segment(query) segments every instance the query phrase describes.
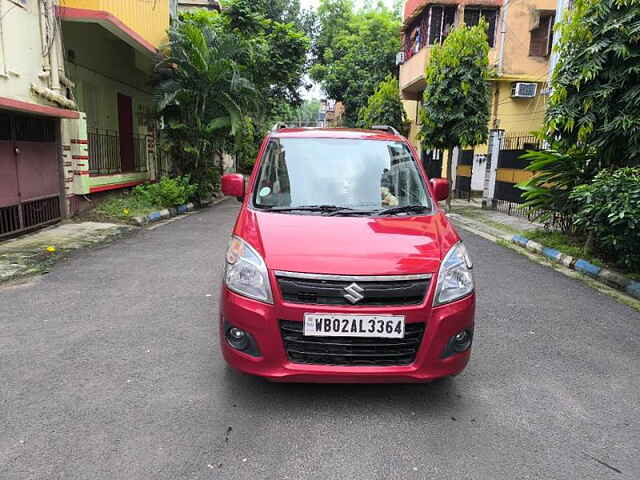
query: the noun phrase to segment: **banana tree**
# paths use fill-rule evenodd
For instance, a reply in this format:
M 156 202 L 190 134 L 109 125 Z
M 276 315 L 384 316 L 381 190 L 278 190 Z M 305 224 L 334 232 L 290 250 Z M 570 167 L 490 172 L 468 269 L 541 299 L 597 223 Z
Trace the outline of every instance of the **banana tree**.
M 158 63 L 154 94 L 154 101 L 158 113 L 164 117 L 167 135 L 169 139 L 175 166 L 180 174 L 190 174 L 197 181 L 210 184 L 219 173 L 213 163 L 214 156 L 221 158 L 226 148 L 240 140 L 244 118 L 257 110 L 256 91 L 252 83 L 242 75 L 242 59 L 250 54 L 247 45 L 233 33 L 225 32 L 221 25 L 211 22 L 200 24 L 194 19 L 176 23 L 169 32 L 169 42 L 165 50 L 166 56 Z

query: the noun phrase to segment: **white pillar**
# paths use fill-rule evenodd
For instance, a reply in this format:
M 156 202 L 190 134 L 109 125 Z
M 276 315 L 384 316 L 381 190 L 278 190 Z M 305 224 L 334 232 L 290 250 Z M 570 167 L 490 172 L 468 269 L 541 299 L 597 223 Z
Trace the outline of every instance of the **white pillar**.
M 496 182 L 498 158 L 502 141 L 504 131 L 500 130 L 491 130 L 488 144 L 489 150 L 486 162 L 486 171 L 483 198 L 483 207 L 487 207 L 492 208 Z
M 458 147 L 454 147 L 453 152 L 451 170 L 452 168 L 451 174 L 452 188 L 454 192 L 456 189 L 457 167 L 459 162 L 460 148 Z

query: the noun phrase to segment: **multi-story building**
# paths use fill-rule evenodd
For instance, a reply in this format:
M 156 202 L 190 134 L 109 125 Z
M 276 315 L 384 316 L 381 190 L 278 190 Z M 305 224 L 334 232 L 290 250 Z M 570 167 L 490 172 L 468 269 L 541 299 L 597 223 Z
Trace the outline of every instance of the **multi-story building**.
M 468 25 L 476 25 L 483 16 L 489 25 L 488 33 L 490 48 L 489 61 L 494 73 L 491 79 L 491 104 L 489 129 L 502 131 L 506 135 L 525 135 L 542 127 L 546 105 L 549 68 L 556 4 L 556 0 L 407 0 L 404 9 L 403 38 L 403 50 L 398 56 L 400 67 L 400 88 L 408 115 L 412 122 L 411 139 L 416 142 L 422 97 L 425 87 L 425 68 L 429 60 L 432 46 L 441 43 L 452 29 L 463 22 Z M 488 148 L 484 145 L 475 147 L 475 157 L 481 161 Z M 426 156 L 432 152 L 421 152 Z
M 132 186 L 155 178 L 156 123 L 152 114 L 151 74 L 159 55 L 159 47 L 165 42 L 170 16 L 170 0 L 0 0 L 0 238 L 54 222 L 78 210 L 83 202 L 99 192 Z
M 204 8 L 210 10 L 220 10 L 220 3 L 216 0 L 177 0 L 177 7 L 178 11 L 192 11 L 198 9 Z
M 58 15 L 64 44 L 65 72 L 73 84 L 72 90 L 81 114 L 80 122 L 68 122 L 68 128 L 63 130 L 63 144 L 72 150 L 73 160 L 80 160 L 74 167 L 73 182 L 73 193 L 77 196 L 132 186 L 154 178 L 156 133 L 156 127 L 153 112 L 151 79 L 154 66 L 158 59 L 159 48 L 166 40 L 170 17 L 169 0 L 59 0 Z
M 68 91 L 71 83 L 64 74 L 60 34 L 52 1 L 24 0 L 0 0 L 0 238 L 57 221 L 65 212 L 65 193 L 60 146 L 60 126 L 63 119 L 71 121 L 80 117 L 76 105 Z

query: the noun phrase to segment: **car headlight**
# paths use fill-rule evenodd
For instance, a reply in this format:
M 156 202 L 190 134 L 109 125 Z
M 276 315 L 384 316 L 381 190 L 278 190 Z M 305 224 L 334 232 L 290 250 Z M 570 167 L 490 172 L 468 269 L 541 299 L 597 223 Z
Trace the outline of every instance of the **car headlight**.
M 445 304 L 459 299 L 473 292 L 474 288 L 474 284 L 472 270 L 472 263 L 465 246 L 462 242 L 458 242 L 449 251 L 445 257 L 440 268 L 434 300 L 434 306 Z
M 247 243 L 238 237 L 233 236 L 230 241 L 226 256 L 226 260 L 224 280 L 227 287 L 231 290 L 241 295 L 257 300 L 268 303 L 273 303 L 273 299 L 269 279 L 268 272 L 265 263 L 260 255 Z

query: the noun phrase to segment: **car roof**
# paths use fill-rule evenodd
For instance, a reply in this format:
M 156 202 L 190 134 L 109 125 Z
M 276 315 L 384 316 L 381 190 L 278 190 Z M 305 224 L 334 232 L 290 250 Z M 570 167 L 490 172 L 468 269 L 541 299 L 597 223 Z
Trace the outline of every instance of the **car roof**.
M 282 128 L 271 132 L 271 137 L 280 138 L 320 138 L 343 139 L 358 139 L 371 140 L 394 141 L 404 141 L 404 138 L 396 134 L 390 132 L 379 130 L 352 129 L 348 128 Z

